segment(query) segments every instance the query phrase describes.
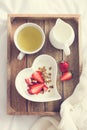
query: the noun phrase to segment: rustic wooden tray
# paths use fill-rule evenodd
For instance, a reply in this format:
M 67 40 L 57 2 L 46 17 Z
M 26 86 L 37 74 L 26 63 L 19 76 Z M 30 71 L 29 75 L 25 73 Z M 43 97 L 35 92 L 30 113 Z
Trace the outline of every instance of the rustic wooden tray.
M 38 15 L 18 14 L 10 14 L 8 17 L 8 38 L 7 36 L 8 41 L 7 43 L 8 48 L 7 52 L 8 72 L 8 76 L 7 81 L 8 79 L 7 90 L 7 110 L 8 114 L 18 114 L 22 115 L 26 114 L 48 115 L 56 115 L 58 112 L 60 108 L 61 103 L 68 97 L 72 94 L 79 80 L 79 74 L 81 66 L 80 57 L 80 16 L 78 15 L 53 15 L 55 14 L 49 15 Z M 48 54 L 52 56 L 56 59 L 57 62 L 61 61 L 63 59 L 69 62 L 70 66 L 70 68 L 73 72 L 74 73 L 73 77 L 74 78 L 69 81 L 64 82 L 60 82 L 59 78 L 60 76 L 60 71 L 58 74 L 57 82 L 58 90 L 62 97 L 62 99 L 57 101 L 44 103 L 33 102 L 26 100 L 18 94 L 17 90 L 15 88 L 15 78 L 19 71 L 23 69 L 24 68 L 29 67 L 31 66 L 34 58 L 41 54 Z M 22 61 L 17 60 L 17 56 L 19 52 L 15 46 L 14 43 L 13 39 L 14 33 L 17 27 L 22 24 L 27 22 L 31 22 L 36 23 L 42 27 L 45 33 L 46 37 L 45 45 L 42 50 L 35 54 L 31 55 L 26 55 Z M 75 39 L 73 45 L 69 48 L 71 48 L 71 52 L 70 56 L 65 56 L 62 50 L 55 49 L 50 43 L 48 37 L 50 29 L 52 28 L 55 23 L 57 18 L 61 18 L 72 26 L 75 32 Z

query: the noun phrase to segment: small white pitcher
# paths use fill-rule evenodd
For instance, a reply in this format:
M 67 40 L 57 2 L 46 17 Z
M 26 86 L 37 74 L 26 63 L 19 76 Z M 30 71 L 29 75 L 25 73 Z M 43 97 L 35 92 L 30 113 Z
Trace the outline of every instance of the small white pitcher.
M 69 48 L 72 43 L 73 43 L 75 36 L 74 30 L 73 30 L 72 26 L 60 19 L 57 19 L 56 23 L 51 30 L 49 34 L 49 39 L 51 43 L 55 48 L 59 49 L 63 49 L 65 54 L 66 55 L 70 55 L 70 48 Z

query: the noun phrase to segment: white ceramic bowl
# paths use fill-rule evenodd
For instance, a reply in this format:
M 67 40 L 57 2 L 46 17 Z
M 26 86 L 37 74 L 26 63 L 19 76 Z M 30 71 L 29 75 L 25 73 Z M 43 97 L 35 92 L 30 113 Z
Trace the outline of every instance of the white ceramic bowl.
M 19 94 L 26 99 L 31 100 L 29 101 L 40 102 L 44 102 L 55 101 L 61 99 L 61 97 L 59 93 L 58 92 L 56 84 L 57 76 L 57 64 L 54 58 L 48 55 L 41 55 L 39 56 L 35 59 L 31 68 L 26 68 L 19 72 L 17 76 L 16 75 L 15 84 L 16 88 Z M 51 84 L 55 87 L 53 88 L 52 88 L 50 92 L 44 92 L 44 94 L 39 93 L 38 95 L 32 95 L 27 92 L 27 86 L 24 79 L 27 78 L 29 78 L 32 74 L 34 72 L 40 67 L 42 67 L 45 66 L 48 71 L 49 66 L 50 67 L 52 67 L 51 73 L 52 75 L 51 82 L 52 83 L 48 84 L 48 88 Z

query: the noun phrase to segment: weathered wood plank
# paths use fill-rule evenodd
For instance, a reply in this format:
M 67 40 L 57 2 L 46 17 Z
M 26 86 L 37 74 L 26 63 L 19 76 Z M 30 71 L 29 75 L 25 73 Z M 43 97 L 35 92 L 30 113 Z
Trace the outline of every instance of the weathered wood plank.
M 26 67 L 26 58 L 25 58 L 21 61 L 17 60 L 17 56 L 19 52 L 15 46 L 14 43 L 13 39 L 15 30 L 17 27 L 25 22 L 25 20 L 20 20 L 22 21 L 17 20 L 11 21 L 11 20 L 10 18 L 11 23 L 10 28 L 8 31 L 9 31 L 8 34 L 8 36 L 9 34 L 8 39 L 9 37 L 8 42 L 9 40 L 8 44 L 9 48 L 8 49 L 8 71 L 9 69 L 8 74 L 8 78 L 9 76 L 8 81 L 8 86 L 9 84 L 8 89 L 8 93 L 9 91 L 8 96 L 8 100 L 11 108 L 12 108 L 10 112 L 9 110 L 9 113 L 12 113 L 13 110 L 13 112 L 16 111 L 14 112 L 18 111 L 20 112 L 21 111 L 26 112 L 26 100 L 18 94 L 16 89 L 15 86 L 15 78 L 18 72 L 24 68 Z
M 36 102 L 28 101 L 28 111 L 31 112 L 37 112 L 35 113 L 39 112 L 43 112 L 44 110 L 44 103 L 40 103 Z M 27 67 L 31 67 L 34 60 L 37 56 L 43 53 L 43 47 L 39 52 L 31 55 L 27 55 Z M 42 27 L 43 31 L 44 29 L 44 21 L 42 20 L 36 20 L 32 21 L 30 18 L 27 22 L 32 22 L 37 24 Z
M 65 99 L 70 96 L 73 92 L 75 88 L 79 81 L 79 43 L 78 36 L 79 38 L 78 33 L 78 22 L 74 20 L 73 21 L 71 20 L 67 20 L 67 21 L 73 28 L 75 32 L 75 39 L 73 43 L 70 47 L 71 53 L 70 55 L 66 57 L 67 56 L 63 55 L 63 59 L 67 61 L 68 61 L 69 65 L 69 70 L 72 71 L 73 75 L 73 78 L 69 81 L 65 81 L 63 85 L 64 85 L 64 99 Z
M 51 20 L 49 19 L 50 20 L 45 20 L 45 30 L 46 40 L 44 49 L 44 53 L 45 53 L 52 56 L 53 57 L 54 57 L 57 62 L 61 60 L 62 60 L 62 51 L 55 48 L 50 44 L 49 38 L 49 34 L 50 30 L 54 25 L 56 21 L 56 19 Z M 56 102 L 51 102 L 45 103 L 45 111 L 50 111 L 50 112 L 54 111 L 58 111 L 60 106 L 59 103 L 60 105 L 60 101 L 54 101 Z M 61 91 L 62 92 L 61 88 L 62 90 L 62 86 L 60 85 L 62 85 L 59 80 L 57 80 L 57 84 L 58 90 L 61 94 L 62 95 Z M 57 75 L 58 73 L 57 77 L 58 76 L 59 79 L 59 73 L 58 71 Z

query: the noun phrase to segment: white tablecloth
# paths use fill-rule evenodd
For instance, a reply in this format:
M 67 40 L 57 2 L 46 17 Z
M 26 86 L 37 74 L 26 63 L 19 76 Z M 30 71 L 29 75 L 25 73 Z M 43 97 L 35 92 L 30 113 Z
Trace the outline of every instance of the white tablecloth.
M 7 98 L 6 100 L 7 94 L 6 96 L 7 90 L 7 14 L 10 13 L 20 13 L 37 14 L 53 14 L 51 13 L 58 14 L 81 14 L 81 30 L 82 48 L 82 54 L 86 60 L 86 56 L 87 52 L 86 51 L 87 47 L 86 42 L 87 44 L 87 7 L 86 9 L 87 1 L 85 0 L 0 0 L 0 129 L 3 130 L 29 130 L 34 122 L 40 117 L 36 116 L 10 116 L 6 114 L 6 109 L 7 103 L 6 105 Z M 78 129 L 80 130 L 87 130 L 87 129 L 86 125 L 82 126 L 83 127 Z M 65 110 L 67 105 L 65 107 L 64 103 L 61 110 L 61 113 Z M 85 119 L 86 119 L 86 115 L 84 120 L 83 118 L 83 124 L 87 123 Z M 72 127 L 73 124 L 70 124 L 71 126 L 69 127 L 73 129 L 71 130 L 77 130 Z M 69 130 L 67 129 L 66 129 L 62 124 L 62 129 L 65 130 Z M 85 105 L 84 109 L 87 111 L 87 106 Z M 61 115 L 62 117 L 62 121 L 64 121 L 63 118 L 65 116 Z M 86 79 L 86 71 L 84 75 Z M 82 113 L 81 118 L 82 116 L 86 113 Z M 38 128 L 34 130 L 39 130 Z M 83 68 L 87 68 L 86 66 Z M 86 84 L 86 80 L 85 78 L 85 82 Z M 84 95 L 83 93 L 82 97 Z M 67 109 L 66 111 L 68 112 Z M 84 59 L 84 63 L 85 61 Z M 69 122 L 67 123 L 69 124 Z M 51 130 L 51 126 L 50 129 Z M 74 120 L 74 117 L 73 118 Z M 62 123 L 63 125 L 63 122 Z

